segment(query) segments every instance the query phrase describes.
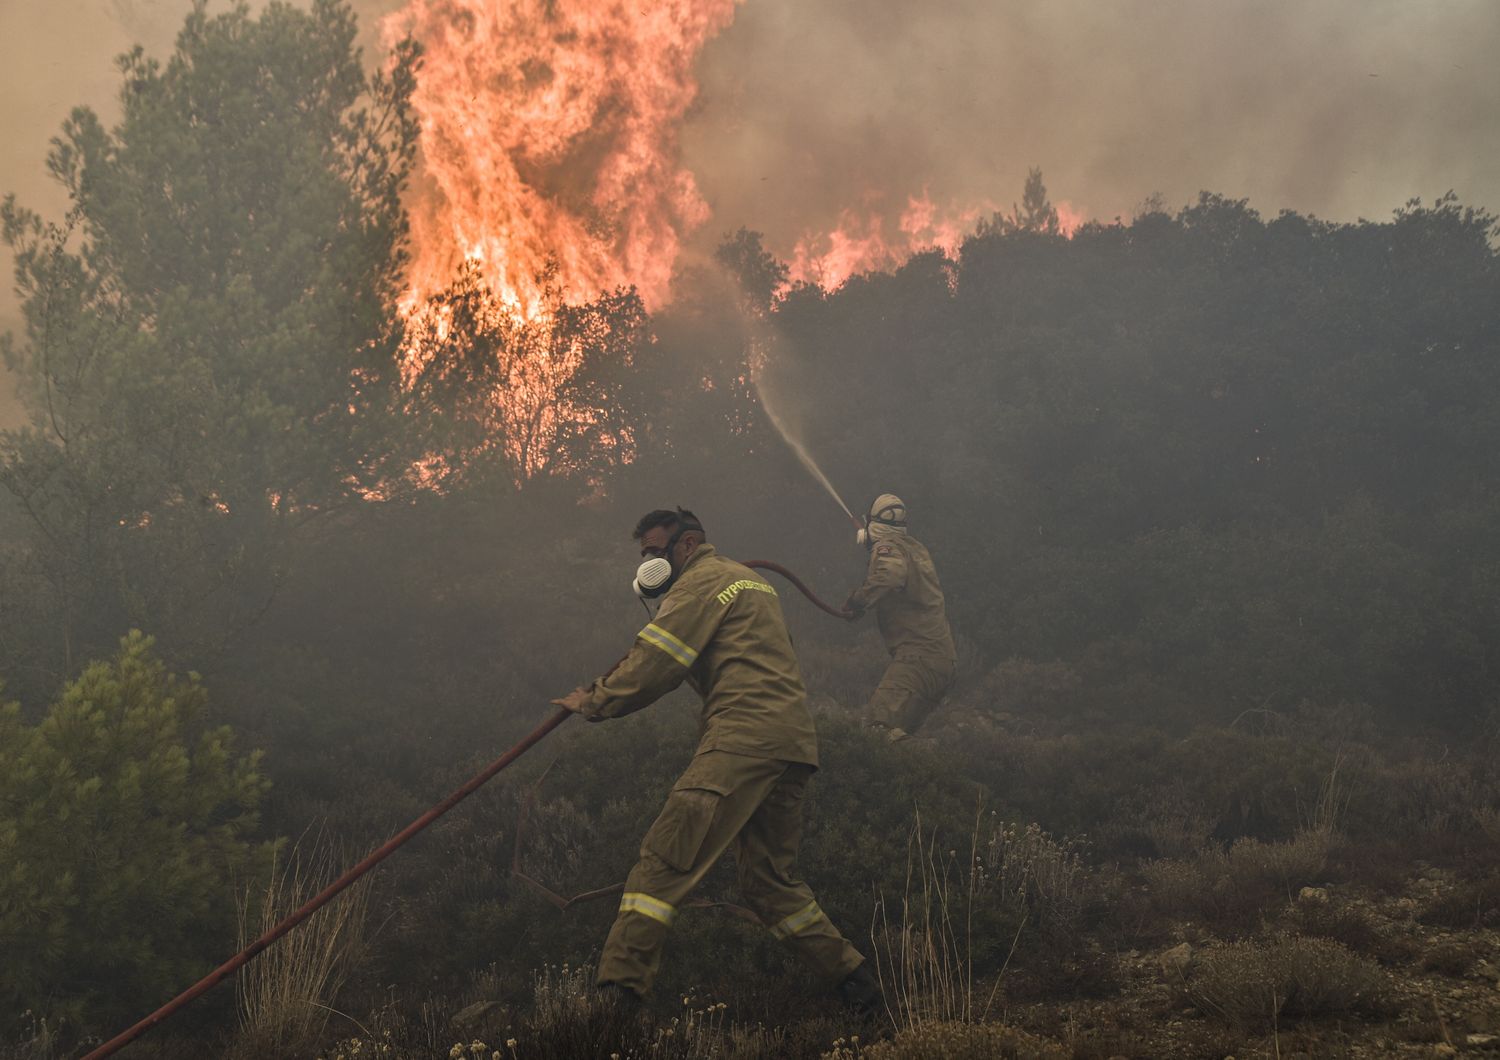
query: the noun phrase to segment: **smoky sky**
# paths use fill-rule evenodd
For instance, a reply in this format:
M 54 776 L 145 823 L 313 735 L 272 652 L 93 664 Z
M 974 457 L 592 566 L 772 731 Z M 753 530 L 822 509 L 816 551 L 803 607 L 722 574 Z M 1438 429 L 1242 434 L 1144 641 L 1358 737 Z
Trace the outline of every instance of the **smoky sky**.
M 1266 214 L 1291 209 L 1335 220 L 1379 219 L 1411 197 L 1433 198 L 1452 189 L 1468 204 L 1500 209 L 1500 81 L 1492 62 L 1500 37 L 1500 4 L 1490 0 L 896 0 L 744 0 L 732 25 L 706 47 L 699 64 L 701 92 L 683 133 L 683 157 L 713 212 L 699 243 L 744 225 L 765 232 L 769 248 L 785 258 L 800 235 L 830 228 L 845 207 L 898 214 L 909 196 L 925 192 L 940 207 L 1014 202 L 1030 166 L 1041 166 L 1051 195 L 1098 219 L 1127 218 L 1147 196 L 1157 192 L 1170 209 L 1206 189 L 1245 199 Z M 137 42 L 164 56 L 189 5 L 188 0 L 0 0 L 0 144 L 0 188 L 55 217 L 65 206 L 44 175 L 46 148 L 71 106 L 85 102 L 112 119 L 117 78 L 111 58 Z M 399 6 L 397 0 L 359 0 L 367 55 L 376 53 L 373 18 Z M 15 324 L 15 301 L 6 282 L 0 301 L 0 324 Z

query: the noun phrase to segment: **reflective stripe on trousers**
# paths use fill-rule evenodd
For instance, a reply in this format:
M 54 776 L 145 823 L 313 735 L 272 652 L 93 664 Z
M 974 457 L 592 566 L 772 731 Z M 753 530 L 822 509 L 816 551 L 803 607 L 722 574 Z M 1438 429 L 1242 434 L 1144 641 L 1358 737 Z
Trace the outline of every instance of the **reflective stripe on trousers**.
M 799 934 L 825 917 L 817 902 L 813 901 L 773 926 L 769 929 L 772 936 L 779 941 Z
M 640 892 L 627 892 L 622 895 L 619 912 L 634 912 L 650 918 L 670 927 L 675 919 L 676 909 L 670 904 Z

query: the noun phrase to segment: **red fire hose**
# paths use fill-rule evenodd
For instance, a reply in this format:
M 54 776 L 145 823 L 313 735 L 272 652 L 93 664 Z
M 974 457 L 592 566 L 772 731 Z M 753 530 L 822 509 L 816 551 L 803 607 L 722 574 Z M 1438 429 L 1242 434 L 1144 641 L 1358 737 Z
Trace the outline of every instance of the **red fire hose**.
M 571 716 L 570 710 L 559 709 L 510 749 L 461 787 L 423 814 L 329 885 L 321 892 L 191 987 L 142 1020 L 86 1055 L 82 1060 L 95 1060 L 112 1055 L 211 989 L 309 917 L 320 908 L 441 816 L 494 777 Z M 745 566 L 772 571 L 786 578 L 816 606 L 830 615 L 846 619 L 854 617 L 850 612 L 835 609 L 821 600 L 796 576 L 774 561 L 748 561 Z
M 849 620 L 859 617 L 854 613 L 843 609 L 834 608 L 815 595 L 796 575 L 780 564 L 764 560 L 753 560 L 742 563 L 746 567 L 768 570 L 778 574 L 786 579 L 817 607 L 833 617 Z

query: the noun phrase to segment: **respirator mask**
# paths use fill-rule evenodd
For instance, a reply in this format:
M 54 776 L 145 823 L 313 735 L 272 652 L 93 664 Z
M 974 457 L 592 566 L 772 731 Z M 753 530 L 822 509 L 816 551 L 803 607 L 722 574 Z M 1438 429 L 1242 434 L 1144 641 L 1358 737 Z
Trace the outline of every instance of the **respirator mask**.
M 661 550 L 663 554 L 646 557 L 639 566 L 632 584 L 633 591 L 643 602 L 664 596 L 674 583 L 678 574 L 670 558 L 673 550 L 684 533 L 691 532 L 703 533 L 703 526 L 695 520 L 683 520 Z
M 895 533 L 905 533 L 907 525 L 907 512 L 906 507 L 899 497 L 891 494 L 881 494 L 870 506 L 864 520 L 864 526 L 857 530 L 856 541 L 859 546 L 867 549 L 871 547 L 877 534 L 876 526 L 888 528 Z
M 649 557 L 640 564 L 632 584 L 633 592 L 643 600 L 660 597 L 668 590 L 674 579 L 674 573 L 670 561 L 663 557 Z

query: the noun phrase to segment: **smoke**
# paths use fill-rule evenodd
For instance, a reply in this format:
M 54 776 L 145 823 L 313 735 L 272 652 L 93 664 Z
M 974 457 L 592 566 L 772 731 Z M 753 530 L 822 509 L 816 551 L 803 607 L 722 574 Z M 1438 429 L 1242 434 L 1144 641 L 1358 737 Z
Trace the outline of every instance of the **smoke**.
M 1051 193 L 1098 218 L 1127 217 L 1146 196 L 1159 192 L 1169 207 L 1190 201 L 1201 188 L 1224 192 L 1270 213 L 1286 208 L 1336 219 L 1381 217 L 1413 195 L 1431 198 L 1452 188 L 1469 204 L 1500 207 L 1500 140 L 1491 134 L 1500 103 L 1491 55 L 1500 39 L 1500 6 L 1488 0 L 1419 4 L 1404 0 L 1266 0 L 1207 4 L 1194 0 L 1110 6 L 1086 0 L 947 0 L 918 4 L 910 0 L 744 0 L 729 27 L 707 45 L 699 63 L 700 95 L 683 129 L 682 158 L 713 213 L 700 238 L 706 241 L 743 225 L 766 232 L 768 248 L 785 259 L 807 235 L 830 231 L 849 209 L 883 216 L 893 229 L 915 196 L 953 214 L 1018 198 L 1028 165 L 1041 165 Z M 138 42 L 157 55 L 166 54 L 190 0 L 13 0 L 0 7 L 0 62 L 7 105 L 0 113 L 0 189 L 55 217 L 65 205 L 44 172 L 47 144 L 73 105 L 87 103 L 112 120 L 117 77 L 111 58 Z M 359 0 L 365 49 L 374 56 L 376 19 L 402 6 L 397 0 Z M 8 283 L 0 287 L 0 326 L 15 324 L 15 302 Z
M 1500 112 L 1500 86 L 1490 58 L 1500 38 L 1500 6 L 1484 0 L 1417 5 L 1403 0 L 1282 0 L 1205 4 L 1198 0 L 1172 0 L 1148 5 L 1049 0 L 999 4 L 986 0 L 839 0 L 813 5 L 787 0 L 752 0 L 703 56 L 701 104 L 684 135 L 687 158 L 714 210 L 716 232 L 747 225 L 767 233 L 767 246 L 782 257 L 807 232 L 828 228 L 842 209 L 863 204 L 894 221 L 913 194 L 956 209 L 990 198 L 1006 205 L 1018 198 L 1028 165 L 1041 165 L 1054 198 L 1067 199 L 1095 218 L 1127 217 L 1146 196 L 1159 191 L 1169 207 L 1190 202 L 1202 188 L 1244 198 L 1268 213 L 1288 208 L 1336 219 L 1383 217 L 1411 196 L 1435 197 L 1450 189 L 1476 205 L 1500 206 L 1500 141 L 1488 133 Z

